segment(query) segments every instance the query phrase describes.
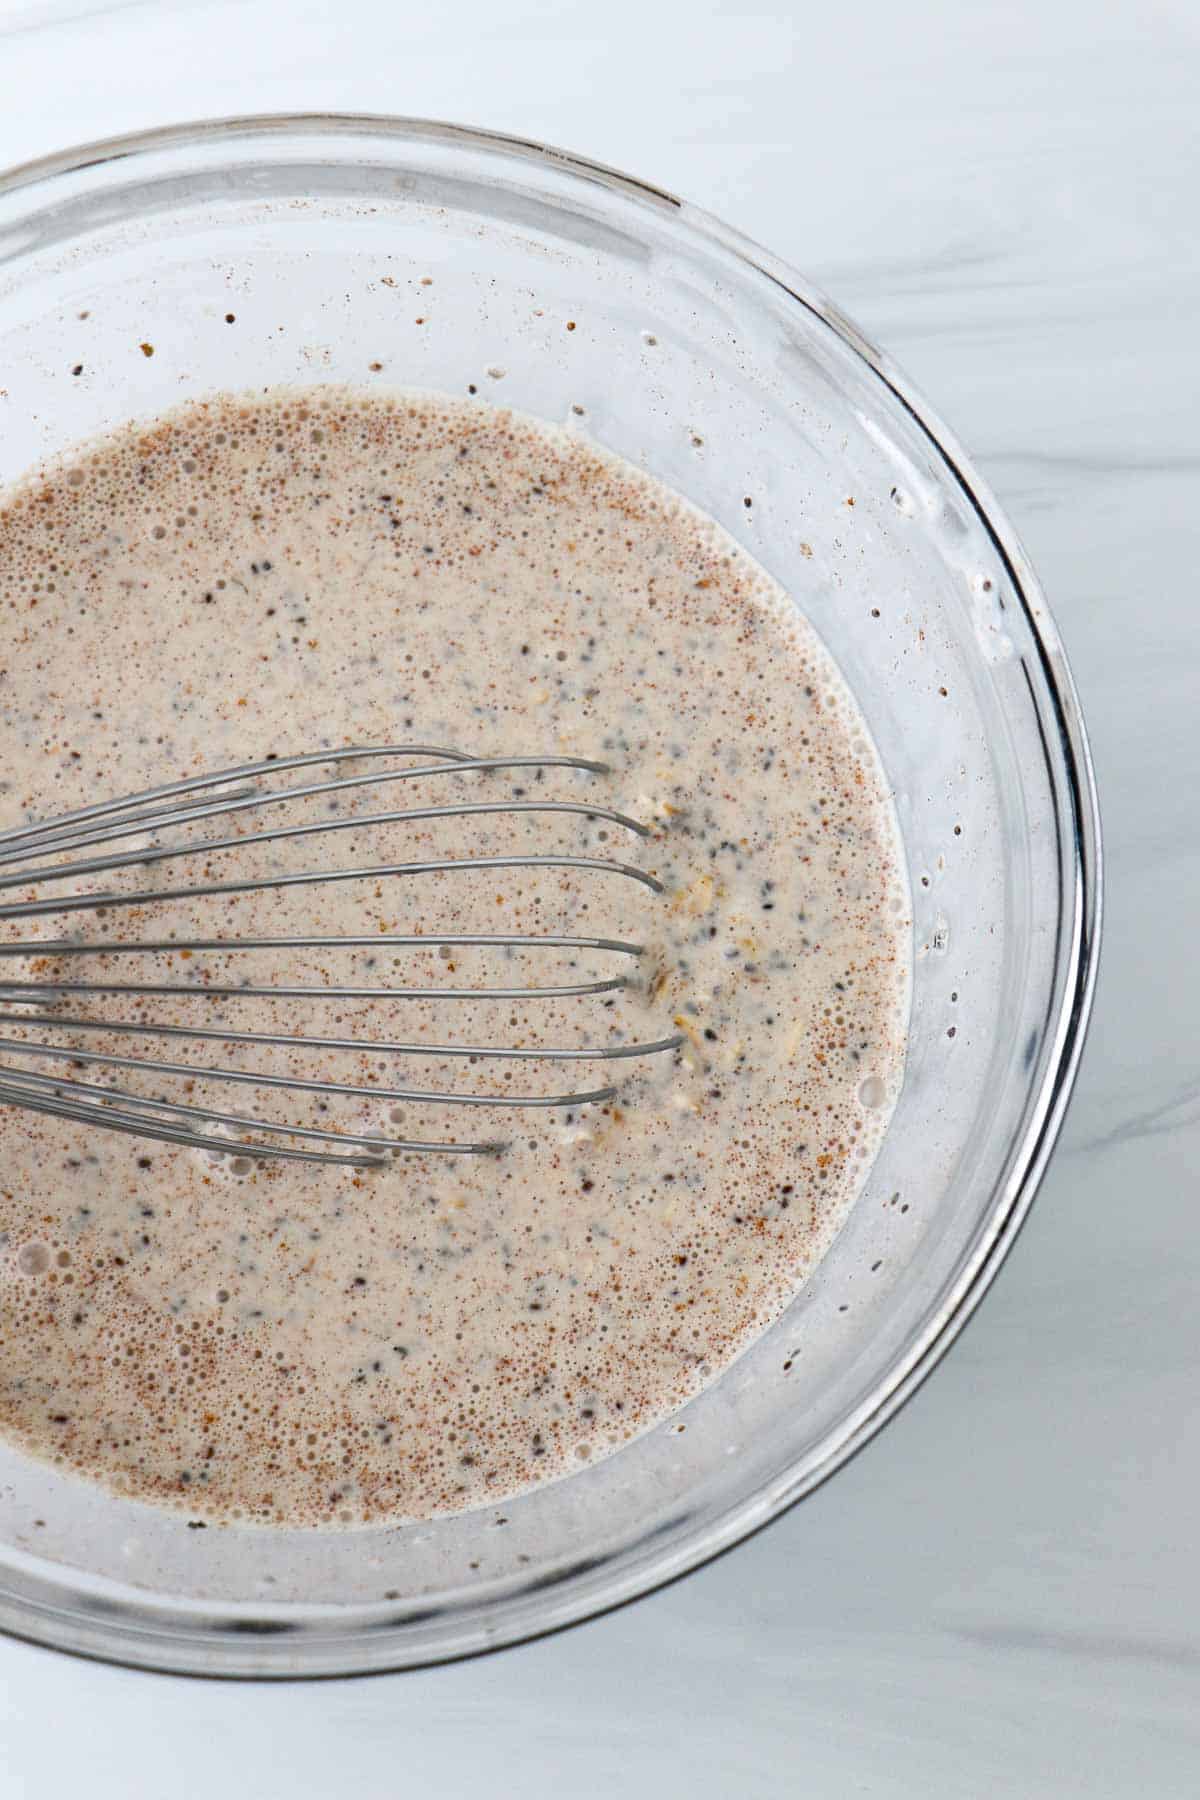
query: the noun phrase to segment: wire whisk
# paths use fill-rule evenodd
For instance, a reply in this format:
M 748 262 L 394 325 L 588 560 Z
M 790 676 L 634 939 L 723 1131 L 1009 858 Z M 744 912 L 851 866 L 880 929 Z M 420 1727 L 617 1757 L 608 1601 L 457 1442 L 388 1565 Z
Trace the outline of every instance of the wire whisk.
M 20 1035 L 0 1035 L 0 1104 L 218 1154 L 364 1167 L 400 1153 L 482 1156 L 505 1149 L 503 1140 L 442 1140 L 329 1127 L 196 1103 L 179 1095 L 212 1083 L 306 1098 L 324 1113 L 331 1102 L 453 1107 L 573 1109 L 614 1099 L 614 1084 L 554 1094 L 356 1082 L 244 1063 L 258 1053 L 304 1052 L 326 1060 L 350 1051 L 384 1062 L 429 1059 L 457 1063 L 573 1064 L 664 1056 L 681 1048 L 682 1036 L 569 1044 L 397 1041 L 289 1030 L 253 1031 L 161 1019 L 147 1003 L 251 999 L 267 1004 L 509 1002 L 535 1009 L 547 1002 L 585 1002 L 632 986 L 629 969 L 646 947 L 627 938 L 537 931 L 495 932 L 419 928 L 403 931 L 178 934 L 200 905 L 228 909 L 235 900 L 353 885 L 377 898 L 389 883 L 530 871 L 572 881 L 618 879 L 659 896 L 664 885 L 656 875 L 615 856 L 546 851 L 428 856 L 293 868 L 280 859 L 291 846 L 335 847 L 338 835 L 456 825 L 581 820 L 607 842 L 610 827 L 640 842 L 653 836 L 646 824 L 596 801 L 530 798 L 526 785 L 501 798 L 360 811 L 359 802 L 387 796 L 397 784 L 496 774 L 542 783 L 550 770 L 610 774 L 608 763 L 567 755 L 474 756 L 437 746 L 399 744 L 322 749 L 203 774 L 0 832 L 0 891 L 25 895 L 1 904 L 0 962 L 29 961 L 34 979 L 0 980 L 0 1026 Z M 369 952 L 368 967 L 387 953 L 431 951 L 446 959 L 474 949 L 502 956 L 553 951 L 624 960 L 624 968 L 589 979 L 437 986 L 369 981 L 213 980 L 207 966 L 195 962 L 187 979 L 125 979 L 109 967 L 116 959 L 184 959 L 254 953 Z M 165 1041 L 191 1052 L 223 1045 L 227 1060 L 176 1061 L 134 1046 Z M 122 1086 L 24 1065 L 16 1058 L 122 1078 Z M 199 862 L 201 879 L 174 880 L 171 866 Z M 28 935 L 33 922 L 52 922 L 58 936 Z M 270 864 L 265 873 L 250 875 L 244 863 L 251 855 Z M 120 1011 L 112 1018 L 95 1004 L 111 995 Z M 129 1074 L 152 1080 L 155 1092 L 140 1093 Z M 94 1048 L 99 1036 L 119 1047 Z

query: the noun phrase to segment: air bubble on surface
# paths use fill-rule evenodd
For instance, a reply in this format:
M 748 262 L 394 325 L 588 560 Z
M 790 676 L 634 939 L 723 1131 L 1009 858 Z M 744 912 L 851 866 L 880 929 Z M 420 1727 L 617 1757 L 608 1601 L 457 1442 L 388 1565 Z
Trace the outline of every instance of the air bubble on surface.
M 887 1097 L 887 1088 L 885 1082 L 878 1075 L 870 1075 L 861 1082 L 858 1091 L 858 1097 L 862 1106 L 869 1109 L 878 1109 L 885 1104 Z
M 1013 656 L 1014 648 L 1005 626 L 1004 607 L 997 578 L 989 570 L 977 570 L 968 576 L 968 586 L 974 601 L 976 639 L 985 656 L 991 661 L 1007 660 Z

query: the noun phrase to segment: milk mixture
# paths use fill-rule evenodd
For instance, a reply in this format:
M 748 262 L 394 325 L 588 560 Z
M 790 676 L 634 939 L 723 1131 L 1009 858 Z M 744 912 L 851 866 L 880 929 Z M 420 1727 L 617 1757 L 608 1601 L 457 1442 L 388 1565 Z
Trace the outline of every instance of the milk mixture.
M 553 866 L 373 878 L 144 908 L 0 919 L 0 941 L 31 948 L 0 963 L 0 981 L 160 982 L 186 991 L 149 1000 L 92 992 L 53 1002 L 62 1016 L 203 1026 L 205 1042 L 33 1027 L 0 995 L 0 1065 L 263 1118 L 408 1140 L 503 1143 L 485 1156 L 389 1153 L 372 1169 L 263 1160 L 227 1125 L 210 1152 L 0 1107 L 0 1431 L 34 1456 L 199 1520 L 340 1525 L 466 1509 L 582 1468 L 680 1406 L 778 1316 L 828 1245 L 864 1179 L 900 1086 L 907 1012 L 910 926 L 901 847 L 876 758 L 854 700 L 784 593 L 717 527 L 645 475 L 566 434 L 476 403 L 325 389 L 199 403 L 111 439 L 10 492 L 0 510 L 0 827 L 251 760 L 350 746 L 448 746 L 473 757 L 582 755 L 611 766 L 602 776 L 555 767 L 438 774 L 314 797 L 286 816 L 348 825 L 317 837 L 58 883 L 59 896 L 317 869 L 529 853 L 621 861 L 657 877 L 661 894 L 615 871 Z M 369 824 L 378 811 L 529 800 L 591 802 L 645 822 L 647 839 L 588 812 L 526 812 Z M 194 1077 L 30 1059 L 14 1043 L 49 1042 L 197 1065 Z M 286 935 L 369 937 L 353 948 L 121 951 L 130 942 Z M 334 1081 L 358 1092 L 335 1098 L 206 1080 L 201 1064 Z M 240 996 L 252 985 L 402 987 L 384 999 Z M 607 939 L 642 953 L 574 945 L 460 944 L 466 936 Z M 283 818 L 243 813 L 207 836 L 253 833 Z M 87 957 L 38 954 L 38 940 L 112 946 Z M 518 1060 L 438 1054 L 455 1045 L 521 1048 Z M 603 1062 L 593 1053 L 666 1040 L 677 1049 Z M 317 1052 L 289 1041 L 305 1034 L 349 1039 L 350 1048 Z M 282 1036 L 266 1048 L 222 1040 L 222 1030 Z M 480 1095 L 472 1108 L 400 1094 Z M 548 1046 L 593 1052 L 575 1061 L 540 1060 Z M 0 905 L 48 893 L 15 885 Z

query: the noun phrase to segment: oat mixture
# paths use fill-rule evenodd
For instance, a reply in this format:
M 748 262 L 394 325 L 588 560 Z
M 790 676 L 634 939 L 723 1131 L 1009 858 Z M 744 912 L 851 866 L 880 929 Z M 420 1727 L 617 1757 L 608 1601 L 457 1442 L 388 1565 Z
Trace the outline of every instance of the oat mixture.
M 562 867 L 374 879 L 162 907 L 0 920 L 0 940 L 32 947 L 0 965 L 0 981 L 60 977 L 185 983 L 191 992 L 144 1002 L 105 993 L 57 1003 L 78 1016 L 201 1023 L 219 1036 L 200 1045 L 146 1038 L 132 1054 L 328 1078 L 367 1090 L 319 1112 L 315 1097 L 23 1058 L 21 1008 L 0 1002 L 1 1063 L 194 1103 L 409 1139 L 504 1141 L 490 1156 L 389 1155 L 378 1170 L 310 1166 L 163 1144 L 0 1107 L 0 1431 L 38 1457 L 205 1521 L 340 1524 L 469 1508 L 578 1469 L 679 1407 L 778 1315 L 827 1246 L 862 1183 L 902 1078 L 910 925 L 896 824 L 861 714 L 790 599 L 719 528 L 648 477 L 571 435 L 478 403 L 328 389 L 214 399 L 118 436 L 10 492 L 0 506 L 0 826 L 257 758 L 352 745 L 446 745 L 475 756 L 579 754 L 610 763 L 609 776 L 552 769 L 440 774 L 313 799 L 288 816 L 315 820 L 341 808 L 353 830 L 194 861 L 188 879 L 515 852 L 613 858 L 657 875 L 661 895 L 619 874 Z M 586 813 L 486 814 L 369 826 L 371 811 L 533 798 L 618 807 L 653 827 L 646 840 Z M 356 934 L 379 941 L 347 950 L 121 954 L 121 942 L 214 935 Z M 677 1051 L 615 1062 L 399 1057 L 383 1044 L 612 1048 L 674 1037 Z M 204 989 L 260 983 L 472 989 L 464 999 L 258 999 Z M 640 956 L 583 947 L 460 946 L 445 940 L 471 932 L 607 938 L 644 946 Z M 347 1052 L 223 1044 L 219 1029 L 351 1038 Z M 36 955 L 36 941 L 68 936 L 116 946 L 76 960 Z M 607 982 L 607 991 L 513 999 L 472 990 Z M 390 1097 L 410 1089 L 488 1096 L 480 1109 Z M 147 885 L 146 868 L 74 884 L 120 892 Z M 600 1104 L 507 1105 L 604 1088 L 619 1090 Z M 131 1054 L 131 1042 L 94 1029 L 70 1043 Z M 241 834 L 275 821 L 247 813 L 226 822 Z

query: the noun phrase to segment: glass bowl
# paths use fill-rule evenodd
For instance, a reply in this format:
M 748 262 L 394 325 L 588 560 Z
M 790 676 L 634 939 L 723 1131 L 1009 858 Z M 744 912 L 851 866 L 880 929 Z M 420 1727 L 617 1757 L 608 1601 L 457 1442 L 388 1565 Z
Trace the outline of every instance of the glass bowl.
M 598 1464 L 498 1507 L 438 1520 L 330 1533 L 235 1526 L 193 1532 L 183 1516 L 114 1496 L 0 1446 L 0 1626 L 40 1643 L 151 1668 L 235 1676 L 344 1674 L 426 1663 L 505 1644 L 578 1620 L 680 1575 L 771 1519 L 836 1469 L 893 1414 L 954 1339 L 1015 1239 L 1059 1130 L 1079 1057 L 1094 982 L 1100 900 L 1097 802 L 1080 710 L 1055 626 L 1015 536 L 957 446 L 887 359 L 800 277 L 720 223 L 654 187 L 540 145 L 422 121 L 324 116 L 242 119 L 168 129 L 61 154 L 0 178 L 0 482 L 103 430 L 215 389 L 370 380 L 483 397 L 589 433 L 715 516 L 795 597 L 839 662 L 867 717 L 892 785 L 909 861 L 915 929 L 911 1035 L 903 1094 L 866 1186 L 829 1253 L 782 1318 L 679 1415 Z M 9 681 L 23 678 L 16 644 L 5 654 Z

